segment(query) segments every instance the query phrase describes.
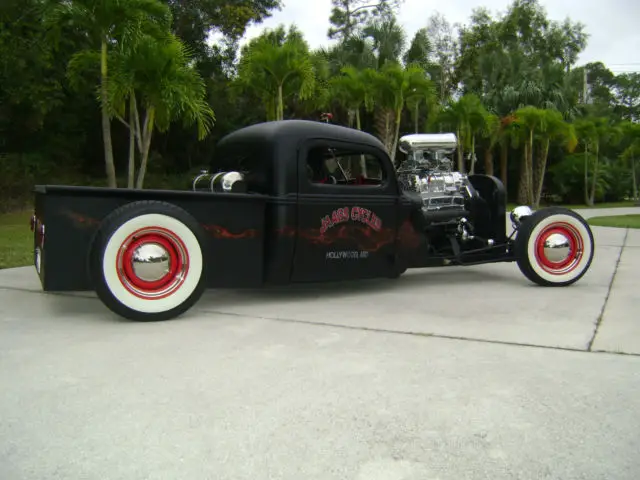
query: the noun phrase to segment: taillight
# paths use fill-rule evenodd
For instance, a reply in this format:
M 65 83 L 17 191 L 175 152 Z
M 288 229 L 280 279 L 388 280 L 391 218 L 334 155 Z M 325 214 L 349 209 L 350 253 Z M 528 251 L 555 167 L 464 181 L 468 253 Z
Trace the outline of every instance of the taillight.
M 31 231 L 35 233 L 35 242 L 36 246 L 43 247 L 44 244 L 45 228 L 44 224 L 37 218 L 35 214 L 31 218 L 30 224 L 31 228 Z
M 37 230 L 38 240 L 38 244 L 41 248 L 42 247 L 44 246 L 45 234 L 45 225 L 39 222 L 39 227 Z

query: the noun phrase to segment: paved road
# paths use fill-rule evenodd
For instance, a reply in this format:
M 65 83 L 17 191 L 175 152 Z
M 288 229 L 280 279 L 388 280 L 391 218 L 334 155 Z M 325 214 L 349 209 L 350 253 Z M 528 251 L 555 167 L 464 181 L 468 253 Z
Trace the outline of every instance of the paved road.
M 640 372 L 640 298 L 634 285 L 640 265 L 640 232 L 595 227 L 597 250 L 592 269 L 580 283 L 565 289 L 545 289 L 528 284 L 515 265 L 505 264 L 409 272 L 401 279 L 250 292 L 209 292 L 191 313 L 176 321 L 148 324 L 124 322 L 110 314 L 91 294 L 54 295 L 41 292 L 33 269 L 0 270 L 0 480 L 82 479 L 352 480 L 575 479 L 636 480 L 640 471 Z

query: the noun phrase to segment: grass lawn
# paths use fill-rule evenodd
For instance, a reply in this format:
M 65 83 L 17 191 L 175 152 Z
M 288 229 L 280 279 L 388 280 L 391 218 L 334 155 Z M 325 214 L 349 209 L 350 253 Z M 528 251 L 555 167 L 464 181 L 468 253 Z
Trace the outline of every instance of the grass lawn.
M 0 214 L 0 269 L 7 268 L 25 266 L 32 264 L 33 258 L 33 235 L 30 229 L 29 221 L 32 214 L 32 210 L 24 210 L 26 211 L 4 214 Z
M 640 229 L 640 214 L 631 214 L 629 215 L 605 216 L 591 217 L 593 218 L 588 219 L 588 223 L 593 226 L 599 226 L 623 228 L 631 228 Z

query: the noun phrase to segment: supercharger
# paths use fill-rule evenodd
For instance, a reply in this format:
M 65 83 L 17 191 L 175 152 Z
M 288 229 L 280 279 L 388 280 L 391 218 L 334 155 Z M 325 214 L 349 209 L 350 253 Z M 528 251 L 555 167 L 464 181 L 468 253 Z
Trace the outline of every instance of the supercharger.
M 453 163 L 450 156 L 457 146 L 457 139 L 454 133 L 442 133 L 438 134 L 412 134 L 403 136 L 399 140 L 399 149 L 407 156 L 397 169 L 397 174 L 401 187 L 405 190 L 418 192 L 423 200 L 423 207 L 424 211 L 457 210 L 463 211 L 465 207 L 465 200 L 471 196 L 472 188 L 465 174 L 453 170 Z

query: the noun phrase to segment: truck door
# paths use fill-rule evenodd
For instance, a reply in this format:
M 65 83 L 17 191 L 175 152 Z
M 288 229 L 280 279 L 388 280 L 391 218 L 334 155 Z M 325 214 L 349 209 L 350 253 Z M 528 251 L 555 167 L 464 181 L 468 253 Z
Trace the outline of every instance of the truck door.
M 298 229 L 292 275 L 293 281 L 317 281 L 379 277 L 390 275 L 393 270 L 395 260 L 398 213 L 398 187 L 393 166 L 386 152 L 368 145 L 347 143 L 328 139 L 310 141 L 299 150 L 298 176 L 299 190 L 297 213 Z

